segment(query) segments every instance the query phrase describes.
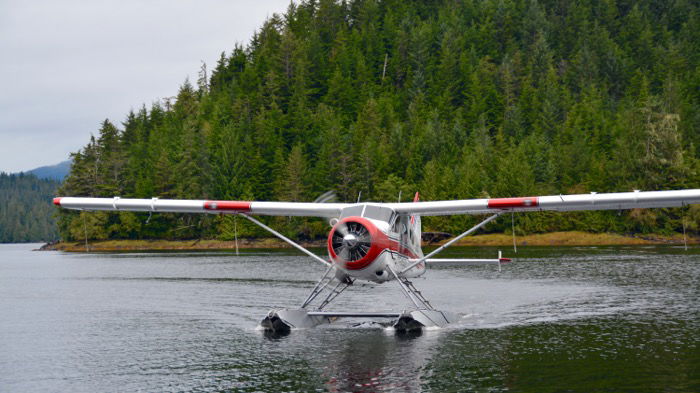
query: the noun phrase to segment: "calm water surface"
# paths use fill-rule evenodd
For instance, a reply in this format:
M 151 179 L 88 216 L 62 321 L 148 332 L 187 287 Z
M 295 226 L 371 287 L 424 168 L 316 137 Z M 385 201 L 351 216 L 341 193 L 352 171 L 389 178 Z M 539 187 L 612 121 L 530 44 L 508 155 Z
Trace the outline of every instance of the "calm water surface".
M 352 321 L 271 338 L 255 327 L 269 308 L 298 307 L 323 270 L 322 265 L 291 252 L 199 253 L 78 254 L 30 251 L 38 245 L 0 245 L 0 392 L 311 391 L 646 392 L 700 392 L 700 248 L 652 247 L 520 248 L 517 259 L 500 273 L 492 267 L 435 267 L 415 283 L 438 308 L 460 312 L 464 318 L 453 327 L 405 337 L 375 325 Z M 332 304 L 334 310 L 396 311 L 408 305 L 396 283 L 352 287 Z M 492 258 L 497 249 L 462 248 L 443 255 Z

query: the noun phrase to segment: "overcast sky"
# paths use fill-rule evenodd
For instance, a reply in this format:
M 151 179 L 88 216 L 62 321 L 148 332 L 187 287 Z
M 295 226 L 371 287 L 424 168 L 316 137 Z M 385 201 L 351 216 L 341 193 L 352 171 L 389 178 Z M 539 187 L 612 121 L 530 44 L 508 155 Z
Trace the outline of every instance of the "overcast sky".
M 255 31 L 272 13 L 284 13 L 290 0 L 102 0 L 82 1 L 40 0 L 0 0 L 0 171 L 16 172 L 54 164 L 67 159 L 70 152 L 77 151 L 88 142 L 90 134 L 96 134 L 101 121 L 108 118 L 120 126 L 129 110 L 175 94 L 187 76 L 194 83 L 203 60 L 212 69 L 222 51 L 230 52 L 236 43 L 247 44 Z

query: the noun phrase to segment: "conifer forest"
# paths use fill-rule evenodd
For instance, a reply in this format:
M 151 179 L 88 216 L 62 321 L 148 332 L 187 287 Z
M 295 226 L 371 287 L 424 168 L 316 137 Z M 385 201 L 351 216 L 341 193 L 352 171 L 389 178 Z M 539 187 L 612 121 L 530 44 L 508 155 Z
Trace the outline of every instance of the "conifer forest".
M 122 119 L 105 120 L 82 149 L 72 154 L 72 170 L 57 193 L 61 196 L 247 200 L 311 201 L 331 190 L 339 201 L 411 201 L 416 190 L 426 200 L 700 188 L 700 4 L 690 0 L 346 0 L 306 0 L 290 4 L 285 14 L 270 17 L 247 44 L 231 44 L 215 64 L 202 64 L 198 79 L 184 81 L 175 97 L 144 105 L 140 103 Z M 260 230 L 233 216 L 90 212 L 59 211 L 58 228 L 63 239 L 143 238 L 183 239 L 265 235 Z M 700 231 L 700 208 L 678 208 L 601 212 L 516 214 L 514 223 L 517 234 L 569 230 L 628 233 Z M 265 218 L 270 225 L 299 240 L 325 237 L 329 225 L 318 218 Z M 423 229 L 456 233 L 477 222 L 478 216 L 426 217 Z M 502 219 L 486 227 L 489 232 L 511 231 L 511 219 Z
M 11 243 L 46 241 L 53 241 L 59 239 L 54 220 L 55 209 L 50 202 L 60 184 L 56 179 L 40 179 L 30 174 L 12 174 L 0 173 L 0 243 Z

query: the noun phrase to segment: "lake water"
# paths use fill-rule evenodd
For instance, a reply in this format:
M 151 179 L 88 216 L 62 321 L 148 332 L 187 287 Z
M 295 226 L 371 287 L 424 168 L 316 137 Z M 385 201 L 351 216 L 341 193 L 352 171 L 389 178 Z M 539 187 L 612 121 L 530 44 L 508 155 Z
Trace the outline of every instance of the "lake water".
M 409 336 L 359 321 L 349 321 L 271 338 L 255 327 L 270 308 L 298 307 L 324 269 L 316 262 L 290 251 L 243 251 L 240 256 L 227 252 L 84 254 L 30 251 L 39 245 L 0 245 L 0 392 L 313 391 L 562 392 L 700 392 L 700 248 L 664 247 L 616 247 L 520 248 L 515 260 L 499 273 L 494 267 L 438 267 L 414 282 L 437 308 L 459 312 L 464 317 L 453 326 Z M 351 287 L 329 307 L 334 310 L 397 311 L 409 305 L 396 283 Z M 496 248 L 454 248 L 443 256 L 495 257 Z

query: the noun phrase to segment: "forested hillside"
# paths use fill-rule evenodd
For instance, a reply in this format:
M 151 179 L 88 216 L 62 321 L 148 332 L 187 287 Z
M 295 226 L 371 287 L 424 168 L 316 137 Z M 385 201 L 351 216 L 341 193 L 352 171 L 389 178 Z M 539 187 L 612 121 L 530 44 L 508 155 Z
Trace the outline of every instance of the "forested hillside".
M 363 200 L 384 201 L 409 200 L 416 190 L 427 200 L 699 187 L 700 101 L 700 5 L 690 0 L 596 0 L 338 1 L 326 0 L 292 4 L 285 14 L 270 18 L 247 45 L 233 45 L 212 68 L 202 67 L 198 81 L 184 83 L 176 97 L 128 114 L 121 125 L 106 120 L 91 141 L 73 156 L 72 171 L 60 191 L 61 195 L 309 201 L 329 190 L 335 190 L 340 200 L 354 201 L 361 191 Z M 698 231 L 699 211 L 692 209 L 517 215 L 518 231 L 580 230 L 630 232 L 681 231 L 684 216 L 690 230 Z M 89 237 L 231 238 L 234 218 L 165 215 L 89 213 L 86 217 Z M 269 219 L 294 236 L 314 237 L 326 232 L 328 225 L 316 219 Z M 471 217 L 441 217 L 423 221 L 426 228 L 456 232 L 475 220 Z M 84 237 L 83 220 L 77 213 L 63 212 L 59 224 L 63 238 Z M 238 227 L 244 236 L 259 233 L 239 220 Z M 487 228 L 492 231 L 510 228 L 510 219 Z
M 52 197 L 61 183 L 56 180 L 40 179 L 33 175 L 0 173 L 0 243 L 40 242 L 58 240 L 58 235 L 53 217 L 55 210 L 51 203 Z

